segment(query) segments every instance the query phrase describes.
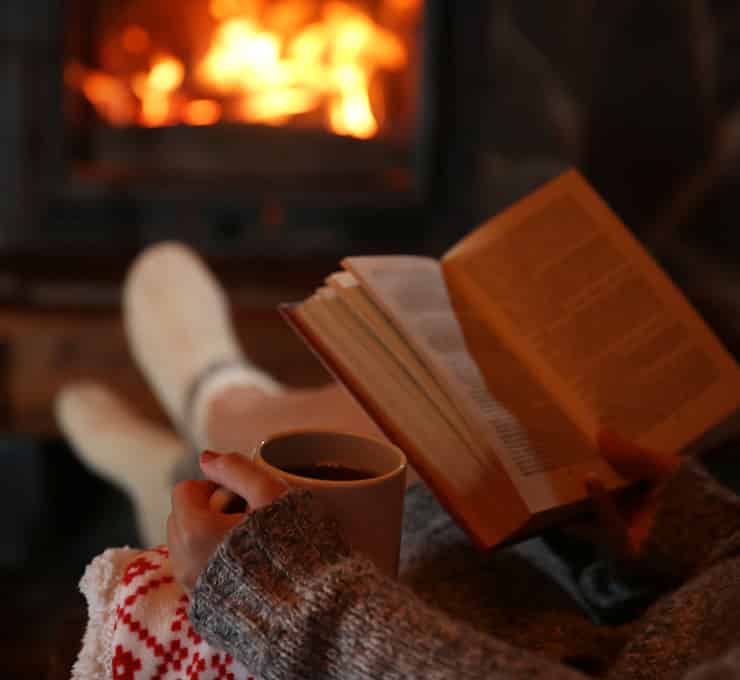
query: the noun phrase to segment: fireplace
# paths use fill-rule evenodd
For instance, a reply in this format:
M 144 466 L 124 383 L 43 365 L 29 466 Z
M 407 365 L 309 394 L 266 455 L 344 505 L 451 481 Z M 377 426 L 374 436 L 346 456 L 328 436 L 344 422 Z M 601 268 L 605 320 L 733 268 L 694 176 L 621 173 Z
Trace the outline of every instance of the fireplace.
M 545 51 L 541 66 L 546 76 L 551 59 L 570 68 L 573 41 L 564 27 L 555 37 L 551 18 L 529 5 L 519 13 L 520 3 L 440 0 L 232 0 L 156 0 L 9 0 L 0 6 L 0 43 L 6 68 L 0 74 L 0 138 L 5 152 L 0 159 L 0 268 L 26 277 L 62 271 L 80 279 L 97 267 L 96 276 L 116 279 L 124 268 L 110 266 L 110 259 L 124 262 L 147 243 L 171 237 L 188 241 L 212 259 L 262 258 L 271 273 L 275 263 L 324 260 L 327 267 L 348 252 L 413 252 L 437 254 L 483 218 L 573 162 L 573 131 L 561 122 L 563 107 L 530 64 L 530 42 Z M 311 51 L 311 33 L 337 34 L 342 14 L 348 15 L 358 42 L 388 44 L 358 76 L 355 60 L 319 75 L 319 93 L 303 87 L 312 78 L 284 78 L 293 54 Z M 242 60 L 263 59 L 287 88 L 265 92 L 260 83 L 226 87 L 203 78 L 203 67 L 233 35 L 259 37 Z M 365 106 L 348 104 L 340 88 L 328 85 L 366 79 Z M 366 128 L 340 127 L 331 110 L 344 102 Z M 17 295 L 18 285 L 0 278 L 0 294 Z M 255 102 L 283 106 L 271 120 Z M 578 3 L 569 3 L 573 15 L 562 27 L 578 25 Z M 102 97 L 95 83 L 122 95 L 119 99 Z M 291 8 L 304 6 L 305 13 L 291 18 Z M 256 94 L 251 105 L 242 94 Z M 324 55 L 339 48 L 324 45 Z
M 64 69 L 64 109 L 66 182 L 56 206 L 63 213 L 76 210 L 79 203 L 97 202 L 105 214 L 118 217 L 118 228 L 138 230 L 143 240 L 185 236 L 212 250 L 242 248 L 285 255 L 345 251 L 349 247 L 387 247 L 399 237 L 399 223 L 404 223 L 411 245 L 424 186 L 417 162 L 423 145 L 424 105 L 418 93 L 423 66 L 424 14 L 421 0 L 370 2 L 335 0 L 209 0 L 145 2 L 138 0 L 79 0 L 67 3 Z
M 414 127 L 418 62 L 418 31 L 422 18 L 422 0 L 387 0 L 371 3 L 354 0 L 200 0 L 188 2 L 157 2 L 97 0 L 93 5 L 86 1 L 71 4 L 68 13 L 68 47 L 65 57 L 65 83 L 71 91 L 80 91 L 102 121 L 116 128 L 210 127 L 225 122 L 326 130 L 335 135 L 364 139 L 379 137 L 405 145 Z
M 477 111 L 475 91 L 459 98 L 467 47 L 482 39 L 484 2 L 462 7 L 445 0 L 163 0 L 154 3 L 141 0 L 30 0 L 39 11 L 27 13 L 27 0 L 12 0 L 7 46 L 15 60 L 17 79 L 0 79 L 17 117 L 8 116 L 15 130 L 4 129 L 9 141 L 0 251 L 11 267 L 18 253 L 52 257 L 62 267 L 60 254 L 132 253 L 147 243 L 166 238 L 182 238 L 213 257 L 257 256 L 272 260 L 339 257 L 349 252 L 425 251 L 470 184 L 458 171 L 467 161 L 455 130 L 470 129 L 465 110 Z

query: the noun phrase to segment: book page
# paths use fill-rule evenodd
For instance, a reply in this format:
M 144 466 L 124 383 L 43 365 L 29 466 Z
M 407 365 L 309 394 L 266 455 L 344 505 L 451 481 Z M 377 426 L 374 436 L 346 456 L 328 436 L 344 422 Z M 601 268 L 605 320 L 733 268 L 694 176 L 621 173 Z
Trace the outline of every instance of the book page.
M 363 288 L 401 334 L 406 344 L 452 397 L 451 403 L 472 430 L 484 439 L 498 436 L 497 426 L 501 426 L 501 433 L 514 433 L 516 429 L 514 419 L 491 397 L 475 364 L 468 354 L 462 333 L 455 320 L 438 263 L 434 259 L 409 256 L 346 257 L 341 264 L 360 281 Z M 508 448 L 529 449 L 526 435 L 518 436 L 518 432 L 503 443 Z M 475 411 L 487 414 L 486 422 L 481 424 L 475 415 Z
M 470 354 L 460 327 L 452 309 L 439 265 L 432 259 L 406 256 L 347 257 L 342 264 L 360 280 L 363 288 L 388 317 L 430 372 L 452 396 L 452 402 L 466 422 L 474 439 L 490 442 L 507 471 L 534 512 L 584 497 L 583 476 L 590 471 L 600 474 L 610 486 L 618 482 L 600 459 L 595 459 L 593 448 L 568 421 L 548 393 L 500 343 L 488 343 L 489 362 L 497 366 L 496 395 L 492 395 Z M 529 425 L 525 430 L 520 421 L 522 413 Z M 576 469 L 582 462 L 588 466 L 578 473 Z
M 537 375 L 546 390 L 556 398 L 570 418 L 589 439 L 603 426 L 648 446 L 670 450 L 686 448 L 709 428 L 726 419 L 740 407 L 740 375 L 735 362 L 664 273 L 578 173 L 570 172 L 555 180 L 478 229 L 449 252 L 443 260 L 444 271 L 457 308 L 474 308 L 477 316 L 475 331 L 481 338 L 471 343 L 483 346 L 491 336 L 499 338 Z M 495 367 L 488 383 L 495 380 Z
M 358 323 L 363 325 L 367 333 L 375 338 L 380 345 L 385 348 L 398 364 L 400 369 L 406 372 L 409 380 L 413 381 L 437 409 L 439 418 L 445 420 L 448 424 L 466 444 L 473 454 L 480 457 L 485 445 L 474 437 L 458 409 L 442 386 L 426 368 L 398 331 L 364 291 L 350 272 L 338 272 L 326 278 L 332 293 L 323 288 L 317 291 L 318 296 L 327 298 L 336 297 L 344 304 L 346 313 L 355 316 Z
M 365 324 L 357 323 L 357 315 L 331 290 L 323 289 L 295 307 L 293 313 L 315 348 L 319 348 L 321 357 L 330 360 L 328 366 L 350 389 L 390 438 L 411 456 L 415 466 L 445 505 L 482 547 L 489 547 L 522 527 L 528 521 L 529 513 L 503 469 L 490 458 L 470 457 L 467 443 L 447 420 L 439 418 L 438 406 L 410 375 L 397 359 L 390 348 L 377 341 Z

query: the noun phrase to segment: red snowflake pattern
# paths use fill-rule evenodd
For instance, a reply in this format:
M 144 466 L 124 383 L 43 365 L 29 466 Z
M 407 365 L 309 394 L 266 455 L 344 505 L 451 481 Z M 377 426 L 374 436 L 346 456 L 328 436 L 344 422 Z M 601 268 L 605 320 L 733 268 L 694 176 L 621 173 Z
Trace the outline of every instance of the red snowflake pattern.
M 130 651 L 125 651 L 122 645 L 116 645 L 116 652 L 112 662 L 112 675 L 114 680 L 134 680 L 136 671 L 140 670 L 142 666 L 141 660 L 134 657 Z
M 124 573 L 123 582 L 124 585 L 128 585 L 136 578 L 151 571 L 158 570 L 161 565 L 155 564 L 150 561 L 144 555 L 133 561 L 126 569 Z
M 194 629 L 187 616 L 188 598 L 174 581 L 169 568 L 167 549 L 162 547 L 142 552 L 124 570 L 115 605 L 114 643 L 116 647 L 111 669 L 113 680 L 254 680 L 252 676 L 230 656 L 211 648 Z

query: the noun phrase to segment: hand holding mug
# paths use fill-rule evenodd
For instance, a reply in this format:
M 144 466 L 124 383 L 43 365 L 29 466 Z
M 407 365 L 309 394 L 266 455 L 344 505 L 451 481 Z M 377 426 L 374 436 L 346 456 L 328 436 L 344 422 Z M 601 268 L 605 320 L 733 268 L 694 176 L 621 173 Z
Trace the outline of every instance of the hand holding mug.
M 597 442 L 600 452 L 615 471 L 627 481 L 644 483 L 644 487 L 635 489 L 617 500 L 610 494 L 601 480 L 596 477 L 590 477 L 585 480 L 587 490 L 593 502 L 598 518 L 603 539 L 614 557 L 627 565 L 634 564 L 640 559 L 643 545 L 652 527 L 657 507 L 657 498 L 666 480 L 680 464 L 681 459 L 678 455 L 649 450 L 628 441 L 609 431 L 604 431 L 599 434 Z
M 192 590 L 198 577 L 229 530 L 243 520 L 246 512 L 229 509 L 233 501 L 243 499 L 249 511 L 268 505 L 292 487 L 310 489 L 334 518 L 350 546 L 369 557 L 388 576 L 397 575 L 405 486 L 406 458 L 397 447 L 374 438 L 326 430 L 297 430 L 276 435 L 264 441 L 256 448 L 252 460 L 240 454 L 202 453 L 200 464 L 207 480 L 181 482 L 175 487 L 167 529 L 171 563 L 176 580 L 188 591 Z
M 179 584 L 188 592 L 192 590 L 199 575 L 203 570 L 228 531 L 243 520 L 245 512 L 235 512 L 228 507 L 235 496 L 245 500 L 248 511 L 270 504 L 287 490 L 287 485 L 238 453 L 222 454 L 203 452 L 199 463 L 208 480 L 190 480 L 179 483 L 172 493 L 172 509 L 167 522 L 167 541 L 173 573 Z

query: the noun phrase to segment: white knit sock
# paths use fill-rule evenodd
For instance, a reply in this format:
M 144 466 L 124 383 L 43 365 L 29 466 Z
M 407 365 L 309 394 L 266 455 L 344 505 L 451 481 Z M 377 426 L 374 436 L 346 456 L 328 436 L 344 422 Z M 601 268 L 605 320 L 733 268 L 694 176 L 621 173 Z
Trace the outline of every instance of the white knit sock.
M 170 508 L 170 500 L 175 467 L 190 451 L 189 447 L 173 433 L 143 418 L 108 389 L 95 383 L 82 383 L 66 387 L 56 396 L 55 409 L 57 424 L 83 464 L 97 474 L 129 494 L 133 504 L 140 534 L 144 544 L 150 546 L 165 542 L 166 521 Z
M 126 279 L 123 298 L 125 327 L 133 356 L 171 419 L 190 436 L 204 444 L 205 405 L 213 395 L 217 385 L 224 384 L 201 378 L 214 366 L 222 363 L 242 366 L 234 375 L 234 380 L 275 391 L 280 389 L 278 383 L 249 363 L 242 354 L 230 317 L 228 301 L 222 288 L 203 262 L 189 247 L 177 242 L 165 242 L 148 248 L 136 258 Z M 196 403 L 188 404 L 194 383 L 202 383 L 197 390 L 198 421 L 195 426 L 190 421 Z

